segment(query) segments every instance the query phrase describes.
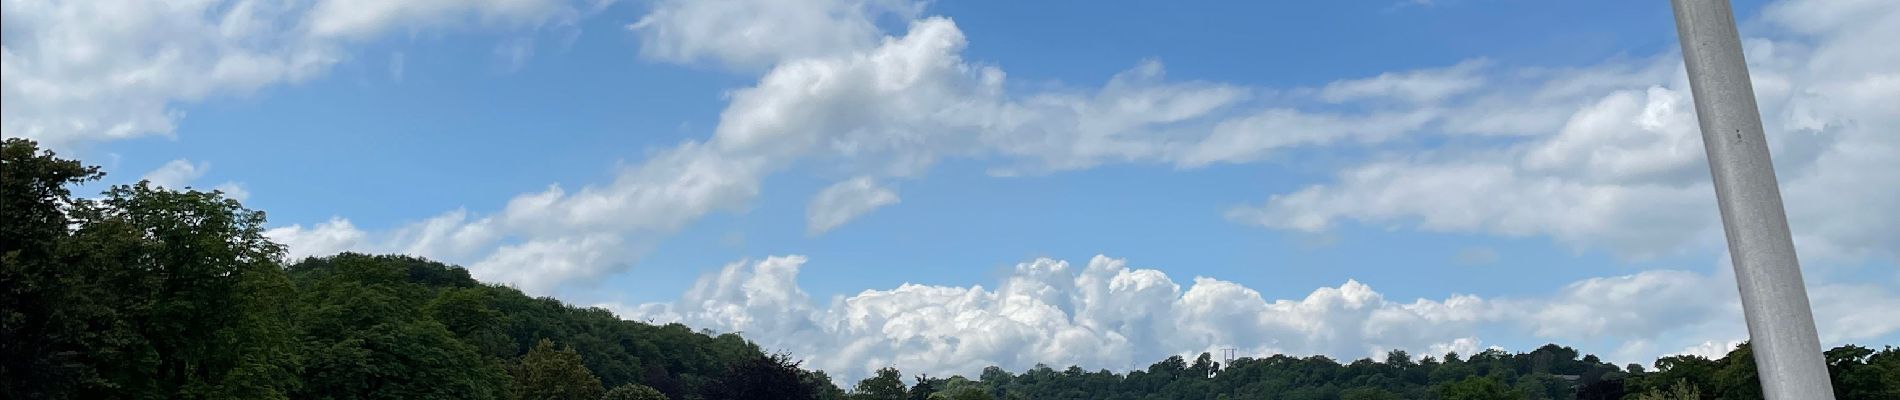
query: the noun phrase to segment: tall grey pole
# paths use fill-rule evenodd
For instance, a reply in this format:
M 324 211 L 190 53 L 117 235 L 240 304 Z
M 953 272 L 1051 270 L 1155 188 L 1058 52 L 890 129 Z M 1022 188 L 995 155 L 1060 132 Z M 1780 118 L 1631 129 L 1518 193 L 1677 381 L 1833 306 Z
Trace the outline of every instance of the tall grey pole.
M 1672 0 L 1677 28 L 1701 131 L 1711 168 L 1716 194 L 1764 395 L 1768 400 L 1834 399 L 1788 224 L 1729 0 Z

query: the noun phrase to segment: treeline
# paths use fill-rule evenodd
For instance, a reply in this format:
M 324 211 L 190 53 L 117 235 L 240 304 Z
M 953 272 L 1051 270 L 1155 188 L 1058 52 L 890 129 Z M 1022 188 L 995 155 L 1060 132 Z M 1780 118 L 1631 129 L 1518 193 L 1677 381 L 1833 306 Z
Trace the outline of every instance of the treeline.
M 1278 355 L 1265 358 L 1239 358 L 1224 366 L 1204 352 L 1191 362 L 1177 356 L 1125 374 L 1105 370 L 1086 371 L 1074 366 L 1060 371 L 1041 365 L 1017 375 L 992 366 L 974 380 L 959 375 L 947 378 L 914 376 L 906 386 L 902 372 L 889 368 L 856 384 L 851 394 L 862 399 L 940 399 L 963 400 L 1006 399 L 1290 399 L 1330 400 L 1435 399 L 1451 400 L 1540 399 L 1635 399 L 1639 400 L 1758 399 L 1763 398 L 1749 347 L 1745 344 L 1716 360 L 1695 356 L 1671 356 L 1657 360 L 1655 372 L 1634 363 L 1621 368 L 1567 347 L 1547 345 L 1527 353 L 1508 353 L 1494 349 L 1463 357 L 1455 353 L 1415 358 L 1404 351 L 1392 351 L 1382 360 L 1362 359 L 1345 364 L 1323 356 L 1297 357 Z M 1838 400 L 1900 399 L 1900 349 L 1889 347 L 1878 351 L 1850 344 L 1825 352 Z
M 7 138 L 0 162 L 0 381 L 0 399 L 853 399 L 1481 399 L 1760 398 L 1759 387 L 1746 345 L 1717 361 L 1690 356 L 1664 357 L 1651 372 L 1638 365 L 1618 367 L 1555 344 L 1517 355 L 1499 351 L 1415 358 L 1403 352 L 1345 363 L 1322 357 L 1241 358 L 1223 366 L 1204 353 L 1191 362 L 1177 356 L 1129 373 L 1036 367 L 1016 375 L 993 366 L 974 378 L 910 376 L 889 368 L 842 390 L 824 372 L 804 370 L 790 356 L 767 353 L 738 335 L 697 332 L 678 324 L 659 326 L 619 319 L 605 310 L 573 307 L 549 298 L 533 298 L 508 287 L 478 282 L 461 268 L 412 257 L 346 254 L 285 264 L 282 247 L 263 236 L 264 215 L 214 192 L 174 191 L 141 184 L 112 187 L 96 198 L 73 197 L 71 187 L 101 178 L 98 168 L 59 158 L 30 141 Z M 1826 352 L 1839 399 L 1900 399 L 1900 350 L 1844 346 Z

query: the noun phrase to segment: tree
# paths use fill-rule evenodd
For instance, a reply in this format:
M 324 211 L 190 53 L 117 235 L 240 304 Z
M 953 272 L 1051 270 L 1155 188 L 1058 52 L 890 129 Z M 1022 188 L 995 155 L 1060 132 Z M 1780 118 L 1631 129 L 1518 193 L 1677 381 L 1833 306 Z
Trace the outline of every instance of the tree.
M 291 349 L 293 329 L 288 320 L 290 290 L 279 265 L 282 249 L 262 236 L 263 213 L 247 209 L 215 192 L 177 192 L 141 184 L 111 187 L 100 200 L 75 200 L 66 186 L 100 178 L 97 168 L 57 157 L 25 139 L 7 139 L 0 182 L 6 224 L 0 230 L 0 285 L 9 288 L 0 298 L 0 315 L 8 341 L 0 350 L 8 361 L 0 365 L 8 394 L 22 397 L 215 398 L 235 397 L 278 398 L 292 382 L 296 355 Z
M 657 390 L 646 386 L 635 384 L 625 384 L 607 391 L 601 398 L 601 400 L 668 400 L 666 396 Z
M 818 392 L 808 385 L 811 375 L 798 367 L 801 362 L 792 360 L 790 356 L 781 354 L 759 356 L 747 359 L 734 365 L 714 383 L 708 387 L 704 397 L 709 400 L 762 400 L 773 399 L 800 400 L 815 399 Z
M 321 274 L 303 274 L 301 324 L 305 329 L 306 361 L 303 373 L 304 384 L 293 397 L 305 399 L 497 399 L 506 397 L 507 376 L 497 360 L 484 357 L 475 347 L 462 341 L 428 314 L 411 312 L 425 303 L 430 291 L 411 285 L 403 257 L 346 254 L 309 261 L 327 265 Z
M 0 147 L 0 289 L 0 352 L 0 397 L 9 399 L 86 397 L 79 394 L 104 389 L 109 383 L 99 373 L 100 351 L 115 348 L 107 344 L 132 334 L 107 299 L 90 297 L 94 293 L 111 294 L 92 273 L 69 267 L 62 249 L 69 248 L 71 220 L 65 212 L 78 206 L 67 186 L 97 180 L 103 176 L 96 166 L 89 166 L 75 160 L 61 159 L 29 140 L 8 137 Z
M 1441 400 L 1493 400 L 1522 399 L 1526 397 L 1523 393 L 1511 390 L 1508 386 L 1491 377 L 1471 377 L 1439 388 L 1437 392 Z
M 1403 369 L 1418 366 L 1412 360 L 1408 352 L 1396 349 L 1387 352 L 1385 364 Z M 1428 355 L 1426 359 L 1431 359 Z
M 908 390 L 909 400 L 928 400 L 930 396 L 939 391 L 942 383 L 942 379 L 934 379 L 930 378 L 926 375 L 920 375 L 913 377 L 916 383 Z
M 963 389 L 950 391 L 940 392 L 933 394 L 930 398 L 934 400 L 993 400 L 996 398 L 983 391 L 974 389 Z
M 1685 380 L 1679 380 L 1668 388 L 1653 390 L 1639 394 L 1634 397 L 1635 400 L 1701 400 L 1702 396 L 1700 390 L 1694 385 Z
M 600 380 L 584 366 L 580 355 L 570 347 L 556 348 L 551 340 L 541 339 L 527 354 L 523 355 L 513 370 L 514 393 L 518 399 L 529 400 L 598 400 L 604 393 Z
M 907 390 L 902 382 L 901 374 L 896 368 L 882 368 L 872 377 L 861 380 L 853 389 L 852 400 L 906 400 L 908 396 Z
M 290 323 L 293 290 L 279 263 L 283 249 L 263 236 L 263 213 L 247 209 L 215 192 L 174 192 L 143 183 L 111 187 L 100 201 L 79 201 L 69 212 L 76 227 L 65 246 L 72 252 L 57 256 L 77 288 L 91 298 L 84 306 L 111 309 L 80 312 L 109 319 L 89 321 L 88 333 L 112 336 L 100 347 L 88 349 L 99 378 L 112 385 L 86 397 L 151 398 L 284 398 L 284 389 L 295 382 L 294 326 Z
M 1851 345 L 1846 345 L 1825 352 L 1837 398 L 1843 400 L 1882 399 L 1900 398 L 1900 348 L 1889 347 L 1877 352 L 1869 348 Z
M 1715 386 L 1712 394 L 1719 398 L 1730 399 L 1755 399 L 1764 397 L 1750 343 L 1744 342 L 1729 352 L 1719 363 L 1720 367 L 1713 374 Z
M 425 306 L 428 313 L 459 339 L 474 347 L 482 354 L 494 357 L 505 358 L 514 356 L 518 350 L 506 331 L 503 313 L 488 306 L 493 292 L 489 288 L 472 287 L 446 289 Z
M 1220 363 L 1213 361 L 1210 353 L 1204 352 L 1197 357 L 1192 365 L 1186 370 L 1193 376 L 1201 378 L 1205 378 L 1212 377 L 1220 368 Z
M 1366 388 L 1362 387 L 1343 390 L 1340 394 L 1340 400 L 1400 400 L 1402 397 L 1387 390 L 1376 388 Z

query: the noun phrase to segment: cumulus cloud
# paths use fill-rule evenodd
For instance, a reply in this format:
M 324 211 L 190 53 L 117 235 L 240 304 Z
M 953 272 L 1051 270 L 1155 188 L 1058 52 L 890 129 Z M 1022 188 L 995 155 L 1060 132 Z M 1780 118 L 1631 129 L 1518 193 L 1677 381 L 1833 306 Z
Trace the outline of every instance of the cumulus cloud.
M 346 219 L 334 218 L 326 222 L 309 227 L 293 226 L 273 228 L 266 231 L 264 235 L 286 247 L 286 258 L 293 262 L 307 257 L 329 255 L 353 249 L 359 249 L 366 235 Z
M 1715 359 L 1724 357 L 1731 351 L 1740 346 L 1744 342 L 1741 340 L 1729 340 L 1720 342 L 1714 341 L 1705 341 L 1699 344 L 1689 346 L 1671 355 L 1687 355 L 1696 356 L 1709 359 Z
M 1236 220 L 1276 228 L 1319 232 L 1341 221 L 1445 231 L 1548 236 L 1580 248 L 1601 248 L 1636 258 L 1680 251 L 1698 243 L 1719 243 L 1719 226 L 1693 109 L 1676 55 L 1666 55 L 1647 65 L 1612 64 L 1552 74 L 1496 93 L 1480 89 L 1448 104 L 1428 109 L 1447 109 L 1446 132 L 1517 133 L 1523 138 L 1490 148 L 1379 159 L 1340 171 L 1334 182 L 1312 185 L 1230 213 Z M 1896 32 L 1900 6 L 1892 3 L 1788 1 L 1769 6 L 1764 15 L 1771 38 L 1750 38 L 1745 45 L 1797 243 L 1805 255 L 1827 260 L 1897 256 L 1891 243 L 1900 243 L 1900 227 L 1878 222 L 1900 219 L 1891 203 L 1900 202 L 1900 177 L 1880 171 L 1900 170 L 1900 138 L 1890 127 L 1900 126 L 1900 110 L 1872 105 L 1900 103 L 1900 51 L 1869 41 L 1870 32 Z M 1335 92 L 1334 98 L 1350 98 L 1343 93 L 1396 92 L 1404 74 L 1338 86 L 1363 90 Z M 1498 110 L 1562 123 L 1553 127 L 1518 121 Z
M 1364 284 L 1349 281 L 1337 288 L 1322 288 L 1301 299 L 1268 301 L 1250 288 L 1211 278 L 1197 278 L 1185 288 L 1158 270 L 1128 268 L 1124 261 L 1097 256 L 1080 269 L 1058 260 L 1041 259 L 1021 264 L 995 288 L 905 285 L 889 290 L 872 290 L 833 299 L 828 306 L 815 304 L 795 285 L 796 272 L 806 259 L 795 256 L 732 264 L 703 278 L 677 302 L 646 304 L 623 312 L 627 318 L 685 322 L 693 326 L 725 331 L 744 331 L 770 348 L 784 348 L 801 355 L 827 355 L 811 358 L 812 365 L 846 377 L 863 376 L 883 366 L 897 365 L 930 373 L 973 373 L 990 364 L 1019 369 L 1037 363 L 1124 368 L 1172 354 L 1231 346 L 1252 354 L 1274 351 L 1339 354 L 1367 354 L 1373 346 L 1424 349 L 1433 342 L 1414 337 L 1414 332 L 1432 328 L 1414 325 L 1455 324 L 1480 316 L 1455 315 L 1483 305 L 1481 300 L 1403 304 L 1390 302 Z
M 973 375 L 989 364 L 1019 370 L 1040 363 L 1126 370 L 1172 355 L 1236 348 L 1244 355 L 1319 354 L 1348 359 L 1382 355 L 1388 349 L 1405 349 L 1418 354 L 1473 353 L 1485 348 L 1479 335 L 1489 332 L 1522 332 L 1539 339 L 1568 340 L 1606 339 L 1641 345 L 1614 355 L 1624 361 L 1646 361 L 1663 354 L 1652 350 L 1658 345 L 1697 350 L 1729 343 L 1704 340 L 1745 336 L 1731 277 L 1664 270 L 1578 281 L 1549 296 L 1504 298 L 1452 295 L 1441 300 L 1395 301 L 1354 280 L 1287 299 L 1274 298 L 1233 282 L 1198 276 L 1184 286 L 1157 269 L 1130 268 L 1126 261 L 1098 255 L 1082 266 L 1043 258 L 1019 264 L 993 288 L 906 284 L 890 290 L 869 290 L 824 301 L 813 300 L 795 281 L 807 258 L 787 256 L 732 263 L 701 278 L 676 302 L 611 307 L 627 319 L 682 323 L 718 331 L 743 332 L 767 348 L 788 350 L 847 382 L 893 364 L 910 372 Z M 1863 330 L 1872 319 L 1822 311 L 1817 318 L 1826 342 L 1873 339 L 1899 331 L 1891 322 Z M 1816 296 L 1817 310 L 1900 301 L 1892 293 L 1819 285 L 1814 291 L 1848 293 L 1842 297 Z
M 225 182 L 214 187 L 213 189 L 222 193 L 227 197 L 241 202 L 247 200 L 250 194 L 243 184 L 235 182 Z
M 815 195 L 807 209 L 807 232 L 814 235 L 826 232 L 862 215 L 884 206 L 895 204 L 900 201 L 895 191 L 881 185 L 867 177 L 859 177 L 828 186 Z
M 190 188 L 194 182 L 205 175 L 210 169 L 210 164 L 206 162 L 195 162 L 185 159 L 176 159 L 142 175 L 139 180 L 146 181 L 155 186 L 176 190 L 184 190 Z M 240 201 L 248 200 L 249 194 L 241 182 L 225 182 L 215 185 L 212 189 L 223 193 L 226 197 Z
M 203 176 L 210 168 L 209 163 L 203 162 L 194 163 L 186 159 L 177 159 L 168 162 L 153 170 L 148 172 L 141 176 L 141 180 L 147 181 L 156 186 L 179 189 L 186 187 L 189 183 Z
M 0 21 L 6 28 L 0 57 L 0 135 L 35 138 L 57 148 L 86 143 L 152 135 L 171 135 L 183 113 L 176 106 L 218 96 L 244 95 L 269 86 L 305 82 L 320 76 L 348 56 L 348 45 L 399 29 L 414 31 L 464 23 L 527 28 L 570 21 L 581 12 L 578 7 L 556 0 L 404 1 L 323 0 L 312 3 L 238 0 L 220 1 L 87 1 L 10 2 Z

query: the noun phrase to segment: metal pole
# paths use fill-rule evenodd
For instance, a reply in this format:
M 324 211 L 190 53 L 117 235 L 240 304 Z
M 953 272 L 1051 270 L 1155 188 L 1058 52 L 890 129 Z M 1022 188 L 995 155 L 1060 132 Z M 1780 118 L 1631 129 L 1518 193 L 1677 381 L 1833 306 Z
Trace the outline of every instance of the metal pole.
M 1766 400 L 1834 399 L 1786 217 L 1729 0 L 1672 0 L 1677 28 L 1732 261 L 1739 287 L 1753 353 Z

